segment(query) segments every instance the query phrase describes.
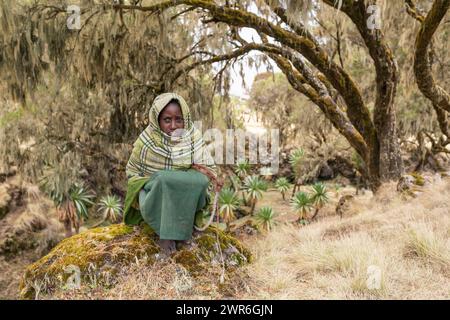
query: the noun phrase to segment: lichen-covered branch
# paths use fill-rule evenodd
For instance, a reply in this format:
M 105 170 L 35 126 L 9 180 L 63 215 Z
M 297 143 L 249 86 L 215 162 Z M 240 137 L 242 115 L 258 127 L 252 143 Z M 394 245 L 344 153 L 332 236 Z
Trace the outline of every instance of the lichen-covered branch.
M 369 153 L 368 147 L 360 133 L 356 129 L 343 111 L 339 107 L 329 94 L 327 88 L 315 77 L 310 69 L 304 63 L 301 67 L 301 71 L 296 68 L 300 66 L 301 60 L 297 58 L 297 63 L 292 63 L 293 60 L 282 57 L 291 55 L 288 53 L 277 54 L 273 53 L 267 53 L 270 58 L 275 61 L 277 65 L 285 75 L 292 87 L 306 96 L 321 109 L 324 114 L 330 121 L 333 125 L 347 140 L 355 149 L 361 157 L 367 161 Z M 262 46 L 259 50 L 267 52 L 266 48 Z M 293 64 L 295 68 L 292 67 L 291 63 Z
M 447 12 L 450 6 L 450 0 L 435 0 L 432 7 L 423 21 L 419 32 L 416 39 L 415 52 L 414 69 L 417 83 L 420 90 L 432 103 L 434 106 L 450 112 L 450 95 L 440 86 L 436 82 L 432 74 L 432 68 L 429 56 L 429 47 L 434 34 Z
M 237 32 L 233 35 L 245 48 L 250 46 L 254 50 L 258 50 L 267 54 L 277 65 L 287 78 L 293 88 L 303 94 L 316 104 L 333 125 L 347 140 L 355 149 L 361 157 L 367 161 L 369 154 L 368 146 L 361 135 L 348 118 L 344 111 L 339 107 L 334 99 L 332 99 L 330 91 L 327 87 L 300 58 L 296 52 L 284 47 L 279 47 L 268 42 L 267 37 L 263 34 L 259 34 L 264 44 L 251 44 L 242 39 Z
M 433 35 L 449 7 L 450 1 L 443 2 L 441 1 L 436 1 L 427 16 L 420 12 L 412 0 L 405 0 L 405 2 L 408 14 L 421 23 L 421 28 L 416 39 L 416 48 L 414 69 L 417 83 L 420 90 L 431 102 L 436 114 L 440 130 L 444 135 L 446 139 L 440 139 L 438 143 L 431 135 L 428 136 L 433 145 L 432 152 L 448 152 L 446 147 L 450 142 L 450 134 L 449 127 L 450 123 L 448 118 L 449 104 L 450 99 L 448 93 L 441 87 L 436 84 L 432 75 L 432 59 L 430 58 L 432 54 L 432 41 Z

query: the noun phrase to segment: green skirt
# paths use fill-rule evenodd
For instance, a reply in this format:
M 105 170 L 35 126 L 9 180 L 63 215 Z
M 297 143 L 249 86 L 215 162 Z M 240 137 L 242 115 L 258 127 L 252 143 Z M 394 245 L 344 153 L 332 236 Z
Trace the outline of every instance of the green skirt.
M 159 235 L 161 239 L 180 240 L 187 240 L 191 238 L 196 213 L 200 211 L 207 203 L 207 190 L 209 182 L 208 178 L 200 172 L 191 169 L 187 171 L 169 170 L 164 170 L 154 173 L 139 192 L 139 207 L 143 220 Z

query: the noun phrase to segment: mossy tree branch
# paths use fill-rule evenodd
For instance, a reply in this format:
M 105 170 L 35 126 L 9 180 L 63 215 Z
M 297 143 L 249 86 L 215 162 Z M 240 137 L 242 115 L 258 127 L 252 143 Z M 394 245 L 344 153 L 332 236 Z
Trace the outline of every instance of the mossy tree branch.
M 369 153 L 368 147 L 362 136 L 353 125 L 345 113 L 332 98 L 328 88 L 314 75 L 312 70 L 291 50 L 271 44 L 265 39 L 264 35 L 260 35 L 263 40 L 263 44 L 249 44 L 239 37 L 237 40 L 245 46 L 251 45 L 254 50 L 258 50 L 267 54 L 277 65 L 287 78 L 292 87 L 306 96 L 314 103 L 316 104 L 333 125 L 347 140 L 355 149 L 362 158 L 367 160 Z
M 435 106 L 448 112 L 450 112 L 450 95 L 440 86 L 436 82 L 432 74 L 432 67 L 429 55 L 429 48 L 434 34 L 450 7 L 450 0 L 435 0 L 432 7 L 424 19 L 416 39 L 415 50 L 414 69 L 417 83 L 420 90 L 433 104 Z
M 441 87 L 436 82 L 432 74 L 432 42 L 433 36 L 444 17 L 450 6 L 450 1 L 446 0 L 442 1 L 435 1 L 430 11 L 426 16 L 417 8 L 412 0 L 404 0 L 408 14 L 421 23 L 421 27 L 416 38 L 414 66 L 415 75 L 418 86 L 424 96 L 430 100 L 436 113 L 440 130 L 446 137 L 445 141 L 441 139 L 439 148 L 433 147 L 437 144 L 432 139 L 433 149 L 438 151 L 450 143 L 450 137 L 448 113 L 450 110 L 450 95 Z

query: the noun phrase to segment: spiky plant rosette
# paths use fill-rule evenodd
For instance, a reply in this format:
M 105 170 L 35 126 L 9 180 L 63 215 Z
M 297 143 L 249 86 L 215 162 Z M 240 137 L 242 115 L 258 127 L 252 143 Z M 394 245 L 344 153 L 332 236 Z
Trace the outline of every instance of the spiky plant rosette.
M 275 213 L 273 209 L 270 207 L 262 207 L 258 212 L 256 216 L 256 220 L 259 226 L 260 225 L 261 226 L 263 230 L 270 231 L 272 228 L 274 224 Z
M 308 194 L 304 192 L 299 192 L 294 195 L 294 196 L 291 201 L 291 205 L 294 210 L 296 211 L 299 216 L 299 219 L 304 219 L 311 210 L 312 208 L 312 201 Z
M 228 188 L 225 188 L 220 191 L 219 198 L 219 213 L 223 220 L 228 223 L 229 222 L 235 219 L 235 215 L 234 213 L 237 208 L 238 210 L 238 208 L 240 204 L 240 200 L 236 192 Z
M 120 199 L 115 195 L 108 195 L 101 198 L 98 204 L 98 208 L 97 212 L 101 213 L 103 217 L 103 221 L 108 221 L 114 223 L 119 221 L 121 217 L 122 213 L 122 207 Z

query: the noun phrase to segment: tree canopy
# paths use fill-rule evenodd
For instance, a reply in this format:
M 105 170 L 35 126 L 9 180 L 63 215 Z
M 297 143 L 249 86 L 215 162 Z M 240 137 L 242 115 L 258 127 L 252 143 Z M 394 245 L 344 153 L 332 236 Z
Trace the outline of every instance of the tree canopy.
M 397 1 L 271 0 L 230 1 L 226 0 L 81 1 L 80 30 L 69 30 L 66 26 L 68 1 L 47 1 L 21 2 L 3 1 L 1 5 L 0 68 L 3 80 L 14 97 L 26 104 L 26 111 L 53 107 L 54 99 L 32 109 L 36 95 L 45 96 L 48 87 L 54 94 L 66 91 L 76 106 L 92 103 L 93 92 L 105 107 L 93 121 L 79 120 L 85 123 L 83 131 L 100 146 L 102 136 L 117 143 L 128 142 L 145 126 L 145 110 L 156 94 L 173 89 L 181 90 L 193 103 L 197 114 L 210 115 L 214 91 L 225 97 L 225 107 L 229 106 L 230 68 L 240 66 L 243 74 L 242 61 L 252 50 L 262 53 L 245 61 L 249 64 L 276 64 L 294 90 L 311 101 L 363 160 L 362 174 L 376 190 L 382 181 L 398 178 L 404 169 L 399 145 L 406 132 L 422 131 L 424 136 L 433 140 L 434 150 L 444 150 L 448 142 L 448 94 L 444 89 L 448 79 L 445 72 L 448 68 L 448 23 L 442 23 L 450 4 L 450 0 Z M 62 141 L 67 146 L 79 146 L 81 141 L 75 132 L 81 127 L 73 118 L 71 130 Z M 250 39 L 243 39 L 242 28 L 252 28 L 254 36 Z M 431 101 L 435 116 L 428 116 L 424 96 Z M 436 120 L 443 138 L 437 142 L 433 137 Z M 411 89 L 413 74 L 422 95 Z M 423 127 L 417 119 L 426 119 Z M 406 32 L 399 35 L 398 28 Z

